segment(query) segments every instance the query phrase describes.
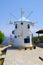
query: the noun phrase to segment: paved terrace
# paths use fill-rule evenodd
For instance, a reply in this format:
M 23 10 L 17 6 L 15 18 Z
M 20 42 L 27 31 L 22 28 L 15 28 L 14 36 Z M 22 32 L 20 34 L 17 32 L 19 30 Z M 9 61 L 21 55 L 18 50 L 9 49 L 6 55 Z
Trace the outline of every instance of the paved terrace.
M 43 60 L 42 62 L 39 58 L 40 55 L 43 59 L 43 48 L 38 48 L 38 47 L 34 50 L 35 49 L 31 50 L 28 50 L 30 49 L 24 50 L 25 49 L 21 50 L 19 50 L 15 49 L 17 50 L 13 49 L 8 49 L 6 55 L 5 60 L 3 65 L 43 65 Z

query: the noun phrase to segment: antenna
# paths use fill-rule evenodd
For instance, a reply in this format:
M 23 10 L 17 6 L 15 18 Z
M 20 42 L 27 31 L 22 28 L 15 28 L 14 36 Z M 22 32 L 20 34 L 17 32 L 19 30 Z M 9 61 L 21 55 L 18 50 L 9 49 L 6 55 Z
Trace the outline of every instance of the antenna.
M 30 16 L 33 12 L 32 10 L 26 18 L 29 18 Z
M 22 17 L 24 13 L 23 9 L 21 7 L 21 20 L 22 22 Z

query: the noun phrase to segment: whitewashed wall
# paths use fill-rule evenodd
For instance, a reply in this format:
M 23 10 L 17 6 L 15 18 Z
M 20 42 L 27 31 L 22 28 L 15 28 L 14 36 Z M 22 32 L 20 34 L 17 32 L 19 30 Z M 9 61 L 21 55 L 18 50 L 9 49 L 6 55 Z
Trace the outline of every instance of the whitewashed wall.
M 21 23 L 22 22 L 16 22 L 17 26 L 17 29 L 15 29 L 15 34 L 13 34 L 17 36 L 17 38 L 14 38 L 14 46 L 27 46 L 32 45 L 32 33 L 31 26 L 30 24 L 30 29 L 28 29 L 27 25 L 31 23 L 27 22 L 24 21 L 22 26 Z M 30 43 L 24 43 L 24 38 L 28 37 L 26 36 L 30 36 Z

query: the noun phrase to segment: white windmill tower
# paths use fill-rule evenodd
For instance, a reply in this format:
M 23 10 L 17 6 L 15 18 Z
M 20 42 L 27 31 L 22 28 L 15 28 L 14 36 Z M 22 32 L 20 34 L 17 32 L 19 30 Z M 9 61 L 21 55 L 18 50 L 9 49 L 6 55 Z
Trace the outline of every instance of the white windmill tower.
M 18 21 L 13 22 L 15 23 L 10 22 L 10 24 L 14 24 L 15 26 L 15 30 L 12 31 L 12 32 L 14 35 L 14 41 L 13 45 L 17 47 L 20 46 L 24 47 L 28 47 L 32 46 L 32 36 L 33 32 L 32 31 L 32 27 L 34 26 L 34 22 L 31 22 L 31 21 L 27 19 L 31 14 L 27 17 L 25 17 L 27 18 L 23 17 L 24 12 L 21 8 L 21 17 L 22 18 L 18 19 L 15 17 L 17 20 Z

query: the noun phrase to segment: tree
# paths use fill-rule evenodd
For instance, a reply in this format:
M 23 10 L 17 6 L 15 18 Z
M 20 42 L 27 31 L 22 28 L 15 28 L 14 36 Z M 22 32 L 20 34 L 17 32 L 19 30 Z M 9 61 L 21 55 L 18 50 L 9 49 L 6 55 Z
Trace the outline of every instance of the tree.
M 3 34 L 0 30 L 0 43 L 1 45 L 4 40 L 5 38 L 4 32 Z

